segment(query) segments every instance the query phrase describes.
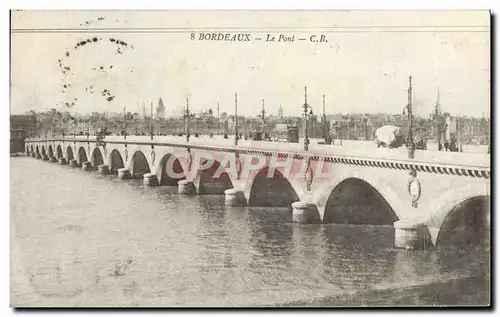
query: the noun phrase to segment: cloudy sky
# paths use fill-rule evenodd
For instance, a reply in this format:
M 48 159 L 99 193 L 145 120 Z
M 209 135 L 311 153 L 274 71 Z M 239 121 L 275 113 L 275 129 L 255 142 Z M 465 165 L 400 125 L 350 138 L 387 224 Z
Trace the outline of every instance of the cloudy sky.
M 488 12 L 377 12 L 361 11 L 299 12 L 239 11 L 227 12 L 173 11 L 114 11 L 74 12 L 23 11 L 12 12 L 11 63 L 11 109 L 13 113 L 51 108 L 81 113 L 96 111 L 142 111 L 142 104 L 156 103 L 161 95 L 167 108 L 167 115 L 180 115 L 188 96 L 191 109 L 197 111 L 220 106 L 220 111 L 234 112 L 234 94 L 238 93 L 238 113 L 246 115 L 257 115 L 264 98 L 267 112 L 276 114 L 281 103 L 286 115 L 299 115 L 303 101 L 304 86 L 308 86 L 308 101 L 315 112 L 322 112 L 321 98 L 325 94 L 327 113 L 366 112 L 381 112 L 400 113 L 407 102 L 408 74 L 412 74 L 418 114 L 426 115 L 431 111 L 439 88 L 443 110 L 459 115 L 489 116 L 490 76 L 490 41 Z M 232 33 L 250 33 L 251 42 L 200 41 L 191 39 L 191 31 L 198 37 L 200 32 Z M 266 42 L 267 34 L 295 36 L 295 41 L 290 43 Z M 311 43 L 310 35 L 325 35 L 327 43 Z M 88 40 L 92 42 L 81 46 L 76 44 Z M 70 108 L 64 106 L 66 102 L 76 104 Z M 64 66 L 70 69 L 63 74 Z

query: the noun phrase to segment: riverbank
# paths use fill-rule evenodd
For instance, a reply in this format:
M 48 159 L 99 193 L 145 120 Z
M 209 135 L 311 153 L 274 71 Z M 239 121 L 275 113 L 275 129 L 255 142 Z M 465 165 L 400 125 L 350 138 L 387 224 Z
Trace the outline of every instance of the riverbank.
M 334 295 L 280 303 L 272 306 L 281 307 L 380 307 L 443 306 L 476 306 L 489 307 L 491 298 L 489 277 L 482 275 L 477 275 L 465 277 L 455 278 L 444 281 L 440 281 L 403 287 L 393 287 L 391 286 L 377 289 L 362 291 L 346 292 Z

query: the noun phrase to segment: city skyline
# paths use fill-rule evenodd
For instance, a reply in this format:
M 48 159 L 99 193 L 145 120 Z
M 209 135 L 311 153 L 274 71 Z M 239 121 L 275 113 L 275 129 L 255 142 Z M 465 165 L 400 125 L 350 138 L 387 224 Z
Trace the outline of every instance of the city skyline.
M 438 12 L 427 22 L 429 29 L 415 31 L 415 25 L 422 22 L 403 12 L 400 17 L 378 16 L 368 12 L 360 12 L 346 16 L 336 12 L 342 32 L 331 32 L 323 26 L 333 24 L 325 19 L 307 20 L 307 13 L 300 13 L 296 19 L 273 19 L 266 30 L 251 33 L 264 37 L 269 33 L 284 33 L 285 26 L 298 25 L 290 34 L 302 34 L 322 25 L 329 43 L 235 43 L 191 41 L 189 32 L 174 31 L 189 24 L 190 17 L 199 17 L 199 11 L 176 17 L 174 12 L 158 12 L 145 18 L 135 13 L 133 21 L 125 12 L 70 12 L 65 19 L 54 21 L 42 12 L 12 12 L 12 33 L 11 113 L 21 113 L 31 109 L 37 111 L 53 108 L 86 114 L 96 111 L 122 112 L 124 107 L 133 113 L 138 104 L 156 102 L 162 97 L 166 108 L 165 117 L 181 115 L 187 97 L 194 111 L 220 106 L 220 112 L 234 113 L 234 93 L 238 93 L 238 113 L 252 117 L 264 98 L 267 112 L 276 114 L 281 104 L 287 116 L 301 116 L 303 100 L 303 87 L 308 86 L 308 101 L 315 113 L 322 113 L 322 97 L 325 93 L 326 113 L 356 113 L 379 112 L 401 113 L 407 102 L 408 75 L 412 73 L 414 90 L 416 94 L 415 113 L 423 117 L 432 112 L 440 88 L 442 110 L 460 116 L 480 116 L 484 111 L 489 117 L 489 26 L 484 26 L 484 11 L 468 16 L 468 28 L 456 22 L 456 13 Z M 93 37 L 121 39 L 134 48 L 117 53 L 114 47 L 100 42 L 73 52 L 72 46 L 82 40 Z M 223 25 L 252 26 L 253 20 L 247 15 L 242 21 L 237 14 L 222 19 Z M 65 52 L 70 52 L 67 62 L 74 74 L 69 81 L 56 65 Z M 85 89 L 91 86 L 111 90 L 115 99 L 108 103 L 98 92 L 91 95 Z M 107 33 L 113 28 L 131 28 L 147 25 L 148 33 L 119 32 Z M 69 97 L 78 96 L 78 102 L 71 108 L 59 105 Z M 410 30 L 404 39 L 400 35 L 401 24 Z M 255 18 L 263 19 L 269 12 L 255 12 Z M 74 86 L 63 93 L 61 87 L 69 82 Z M 109 71 L 90 71 L 104 64 Z M 358 19 L 370 22 L 360 29 Z M 207 22 L 207 30 L 218 27 Z M 161 28 L 162 32 L 151 32 L 152 28 Z M 392 32 L 385 32 L 381 21 Z M 81 21 L 80 26 L 68 21 Z M 31 33 L 24 29 L 37 29 Z
M 119 111 L 107 111 L 107 110 L 82 113 L 68 109 L 60 109 L 52 108 L 42 109 L 38 111 L 31 109 L 21 113 L 11 113 L 11 115 L 29 115 L 32 111 L 37 114 L 47 113 L 51 111 L 58 111 L 63 114 L 68 114 L 72 116 L 80 116 L 84 117 L 91 116 L 95 114 L 103 115 L 120 116 L 124 115 L 124 110 L 126 114 L 138 115 L 141 118 L 150 118 L 150 106 L 147 107 L 145 115 L 143 114 L 142 107 L 131 109 L 126 108 Z M 408 114 L 398 113 L 381 112 L 337 112 L 325 113 L 327 117 L 346 116 L 356 117 L 363 116 L 370 116 L 374 117 L 381 116 L 398 116 L 406 118 Z M 455 116 L 451 113 L 442 109 L 439 113 L 443 115 L 446 114 L 453 117 L 480 119 L 492 119 L 484 113 L 478 114 L 471 116 Z M 190 109 L 190 113 L 194 115 L 209 115 L 209 110 L 212 110 L 212 117 L 217 118 L 217 113 L 216 108 L 208 108 L 197 111 Z M 427 119 L 434 116 L 434 112 L 430 113 L 418 114 L 413 114 L 413 118 Z M 261 112 L 247 115 L 238 113 L 238 117 L 257 118 L 261 118 Z M 164 119 L 182 119 L 184 115 L 181 110 L 177 115 L 160 117 Z M 279 111 L 276 113 L 266 112 L 266 118 L 271 117 L 277 119 L 281 118 Z M 322 120 L 323 112 L 314 112 L 313 114 L 319 122 Z M 302 118 L 304 115 L 287 115 L 283 113 L 283 118 Z M 221 118 L 224 113 L 226 117 L 234 117 L 234 113 L 224 111 L 220 112 Z M 158 120 L 158 115 L 156 105 L 153 104 L 153 117 Z M 434 106 L 432 110 L 436 110 Z

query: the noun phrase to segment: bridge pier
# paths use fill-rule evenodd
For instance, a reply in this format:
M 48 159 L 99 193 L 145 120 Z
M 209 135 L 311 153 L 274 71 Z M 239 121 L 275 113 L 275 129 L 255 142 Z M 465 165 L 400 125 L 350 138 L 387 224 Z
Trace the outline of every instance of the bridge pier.
M 179 194 L 190 195 L 196 193 L 196 189 L 192 181 L 184 180 L 182 180 L 178 182 L 178 192 Z
M 101 164 L 103 165 L 99 165 L 98 168 L 99 173 L 103 175 L 109 174 L 110 172 L 109 166 L 105 164 Z
M 158 178 L 156 174 L 152 173 L 147 173 L 143 175 L 143 181 L 144 185 L 149 186 L 158 186 L 159 184 Z
M 130 179 L 131 177 L 130 169 L 126 168 L 122 168 L 118 169 L 118 178 L 122 180 Z
M 49 159 L 49 157 L 45 154 L 42 155 L 42 160 L 44 161 L 48 161 Z
M 233 188 L 225 190 L 224 195 L 225 193 L 225 204 L 228 206 L 245 206 L 246 204 L 246 199 L 243 191 Z
M 394 244 L 396 248 L 401 248 L 411 250 L 423 250 L 428 249 L 433 247 L 432 240 L 428 228 L 425 224 L 417 223 L 413 221 L 405 220 L 400 220 L 394 223 L 395 233 Z
M 303 201 L 299 201 L 292 203 L 293 215 L 293 223 L 312 224 L 318 224 L 322 223 L 318 210 L 315 204 Z
M 41 159 L 42 157 L 40 153 L 39 153 L 38 154 L 37 153 L 35 157 L 37 158 L 35 159 Z
M 56 157 L 52 156 L 49 158 L 50 162 L 57 162 L 58 161 Z
M 31 152 L 31 157 L 35 158 L 36 157 L 36 153 L 35 152 Z
M 74 160 L 69 160 L 69 167 L 73 168 L 77 168 L 78 167 L 78 163 L 77 161 L 73 159 Z
M 86 161 L 82 163 L 82 169 L 85 171 L 91 171 L 92 169 L 92 167 L 91 162 L 87 161 Z
M 64 165 L 68 163 L 67 162 L 65 158 L 63 157 L 59 159 L 59 163 L 60 165 Z

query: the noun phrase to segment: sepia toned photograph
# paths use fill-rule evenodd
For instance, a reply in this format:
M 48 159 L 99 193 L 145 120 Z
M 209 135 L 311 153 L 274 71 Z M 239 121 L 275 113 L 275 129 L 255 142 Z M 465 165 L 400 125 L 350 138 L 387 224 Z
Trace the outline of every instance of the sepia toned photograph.
M 10 306 L 15 308 L 104 307 L 333 307 L 489 307 L 491 303 L 491 26 L 491 11 L 358 11 L 158 10 L 62 11 L 10 10 Z

